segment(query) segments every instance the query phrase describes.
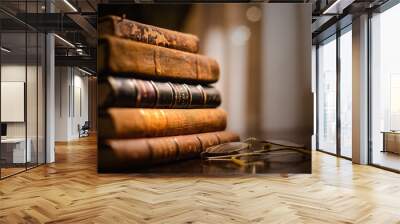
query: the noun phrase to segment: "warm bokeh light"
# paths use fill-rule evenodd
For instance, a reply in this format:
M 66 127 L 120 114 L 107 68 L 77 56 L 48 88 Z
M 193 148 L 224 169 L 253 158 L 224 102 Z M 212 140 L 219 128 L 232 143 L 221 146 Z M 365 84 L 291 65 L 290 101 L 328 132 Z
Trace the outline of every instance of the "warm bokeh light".
M 253 7 L 249 7 L 246 12 L 246 16 L 248 20 L 252 22 L 256 22 L 260 21 L 262 14 L 262 13 L 260 8 L 256 6 L 251 6 Z
M 231 37 L 230 37 L 233 44 L 240 46 L 245 44 L 249 39 L 251 35 L 250 29 L 246 26 L 243 25 L 236 27 L 231 31 Z

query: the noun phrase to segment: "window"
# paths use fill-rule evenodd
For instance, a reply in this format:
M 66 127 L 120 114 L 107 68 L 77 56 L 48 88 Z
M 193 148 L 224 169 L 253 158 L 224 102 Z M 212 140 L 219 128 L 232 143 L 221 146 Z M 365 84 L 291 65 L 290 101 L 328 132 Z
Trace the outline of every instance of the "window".
M 336 63 L 336 39 L 335 36 L 326 41 L 326 42 L 319 45 L 318 50 L 318 90 L 318 126 L 317 147 L 318 149 L 332 153 L 336 153 L 337 126 L 336 121 L 336 85 L 337 80 Z
M 4 178 L 37 166 L 41 164 L 45 163 L 45 60 L 46 56 L 45 51 L 45 34 L 34 28 L 29 26 L 22 21 L 12 16 L 13 13 L 8 14 L 1 11 L 0 17 L 10 22 L 0 24 L 0 45 L 1 49 L 0 56 L 0 89 L 1 135 L 2 137 L 0 147 L 0 178 Z M 39 13 L 45 1 L 23 2 L 18 2 L 19 16 L 23 17 L 27 13 Z M 1 1 L 0 7 L 7 6 L 16 6 L 15 2 L 9 1 Z
M 400 170 L 400 110 L 400 65 L 399 61 L 400 43 L 400 31 L 397 24 L 400 20 L 400 6 L 399 4 L 381 13 L 375 14 L 371 19 L 371 79 L 370 118 L 371 122 L 370 129 L 372 145 L 370 157 L 372 164 L 396 170 Z
M 352 158 L 352 38 L 351 25 L 348 28 L 344 30 L 342 35 L 340 37 L 340 145 L 340 154 L 345 157 Z
M 370 130 L 372 145 L 370 156 L 372 164 L 396 170 L 400 170 L 400 110 L 400 65 L 399 61 L 400 43 L 400 30 L 397 28 L 400 20 L 400 6 L 399 4 L 381 13 L 375 14 L 371 19 L 371 85 L 371 100 L 370 115 L 371 123 Z
M 400 73 L 398 74 L 391 74 L 390 87 L 390 130 L 400 130 L 400 99 L 399 101 L 400 93 Z
M 351 159 L 352 155 L 352 26 L 349 25 L 318 45 L 317 56 L 317 63 L 318 67 L 317 82 L 318 87 L 317 92 L 317 112 L 318 116 L 317 127 L 317 149 L 343 157 Z

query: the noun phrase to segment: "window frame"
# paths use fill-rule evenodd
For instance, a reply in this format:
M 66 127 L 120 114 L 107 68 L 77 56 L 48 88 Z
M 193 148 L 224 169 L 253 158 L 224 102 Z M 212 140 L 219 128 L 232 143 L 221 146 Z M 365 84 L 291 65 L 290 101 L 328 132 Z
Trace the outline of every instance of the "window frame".
M 316 45 L 316 52 L 315 50 L 316 58 L 316 150 L 331 155 L 349 160 L 352 160 L 352 158 L 342 155 L 341 150 L 341 120 L 340 116 L 341 110 L 340 106 L 341 102 L 341 88 L 340 90 L 341 82 L 341 70 L 340 61 L 341 57 L 340 52 L 340 42 L 341 36 L 348 32 L 352 32 L 352 22 L 342 28 L 337 30 L 336 32 L 324 39 L 319 41 Z M 319 137 L 320 130 L 319 129 L 319 109 L 320 111 L 319 98 L 320 90 L 319 86 L 320 78 L 319 69 L 320 63 L 319 48 L 322 43 L 326 43 L 332 41 L 336 41 L 336 153 L 329 152 L 325 150 L 320 148 Z
M 23 137 L 25 142 L 25 161 L 24 168 L 19 171 L 6 175 L 3 174 L 0 166 L 0 180 L 5 179 L 38 167 L 47 163 L 47 109 L 47 80 L 46 82 L 47 74 L 47 33 L 35 28 L 13 16 L 13 14 L 4 9 L 0 5 L 0 12 L 10 16 L 15 21 L 22 23 L 23 27 L 19 32 L 24 35 L 25 49 L 24 48 L 25 54 L 25 72 L 24 115 L 24 127 L 25 133 Z M 35 43 L 36 45 L 35 49 L 36 57 L 33 61 L 33 63 L 36 67 L 34 74 L 36 77 L 36 91 L 33 93 L 36 98 L 36 121 L 34 121 L 32 125 L 36 125 L 36 135 L 31 138 L 36 138 L 36 161 L 28 166 L 27 150 L 28 146 L 28 110 L 27 99 L 28 69 L 28 34 L 32 34 L 36 39 Z M 44 49 L 40 49 L 43 54 L 41 60 L 43 61 L 41 73 L 43 88 L 42 97 L 43 95 L 42 101 L 43 105 L 41 105 L 44 113 L 42 117 L 39 118 L 39 66 L 39 45 L 40 41 Z M 39 120 L 41 121 L 44 129 L 43 132 L 43 145 L 41 158 L 44 162 L 39 162 Z M 39 2 L 46 3 L 42 0 L 35 0 L 30 2 L 26 0 L 20 2 L 24 4 L 25 10 L 25 20 L 27 20 L 26 16 L 28 11 L 27 6 L 28 2 L 36 4 L 35 14 L 39 12 Z M 2 44 L 2 34 L 7 32 L 0 29 L 0 47 Z M 3 61 L 0 53 L 0 68 L 3 67 Z M 0 143 L 0 157 L 1 159 L 2 147 Z M 1 68 L 0 70 L 0 83 L 2 80 L 1 73 Z M 39 34 L 43 34 L 41 39 L 39 38 Z M 48 10 L 46 6 L 46 12 Z
M 374 151 L 373 144 L 373 131 L 372 122 L 373 118 L 372 109 L 373 104 L 372 103 L 372 95 L 373 91 L 372 84 L 372 76 L 373 78 L 372 70 L 373 72 L 372 64 L 373 64 L 372 60 L 373 56 L 372 45 L 373 39 L 372 30 L 372 20 L 375 14 L 379 14 L 383 13 L 391 8 L 400 4 L 400 0 L 389 0 L 377 7 L 367 11 L 368 15 L 368 36 L 367 34 L 368 42 L 368 63 L 367 61 L 368 67 L 367 71 L 368 81 L 368 126 L 367 124 L 368 132 L 368 150 L 367 154 L 368 158 L 368 165 L 379 168 L 385 170 L 397 173 L 400 173 L 400 170 L 381 165 L 373 162 L 373 155 Z

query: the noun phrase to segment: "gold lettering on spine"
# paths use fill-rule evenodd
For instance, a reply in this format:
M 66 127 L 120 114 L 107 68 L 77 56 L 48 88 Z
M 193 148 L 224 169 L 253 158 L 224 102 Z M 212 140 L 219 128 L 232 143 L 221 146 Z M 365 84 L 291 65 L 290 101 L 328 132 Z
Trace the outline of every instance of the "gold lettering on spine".
M 127 82 L 130 88 L 133 93 L 136 92 L 136 99 L 134 95 L 133 94 L 132 99 L 133 97 L 132 102 L 134 102 L 136 107 L 139 104 L 136 104 L 138 99 L 138 91 L 139 91 L 136 85 L 135 84 L 135 80 L 131 80 L 133 79 L 129 80 L 127 81 L 129 82 Z
M 142 90 L 141 92 L 142 96 L 142 104 L 144 100 L 145 102 L 147 101 L 149 96 L 148 95 L 147 89 L 146 87 L 146 83 L 143 81 L 141 81 L 139 82 Z
M 183 86 L 186 90 L 188 94 L 189 100 L 188 105 L 187 103 L 187 108 L 191 106 L 192 102 L 192 93 L 189 88 L 186 84 L 183 84 Z
M 138 107 L 142 105 L 139 105 L 144 102 L 149 98 L 147 90 L 145 85 L 147 84 L 145 82 L 141 80 L 138 80 L 136 81 L 138 89 L 139 101 L 137 105 Z
M 154 105 L 155 107 L 159 106 L 159 99 L 160 95 L 159 90 L 156 84 L 151 80 L 150 83 L 155 91 L 156 95 L 156 99 Z
M 201 92 L 203 99 L 203 106 L 206 105 L 207 101 L 207 96 L 206 92 L 205 92 L 203 87 L 201 85 L 197 85 L 197 87 Z
M 132 80 L 133 85 L 135 86 L 137 95 L 136 98 L 136 107 L 138 107 L 140 105 L 141 101 L 141 97 L 140 88 L 139 88 L 137 80 Z
M 173 108 L 176 103 L 176 96 L 177 94 L 173 84 L 170 82 L 168 82 L 168 85 L 171 87 L 172 91 L 172 96 L 173 94 L 172 99 L 172 101 L 170 105 L 170 108 Z

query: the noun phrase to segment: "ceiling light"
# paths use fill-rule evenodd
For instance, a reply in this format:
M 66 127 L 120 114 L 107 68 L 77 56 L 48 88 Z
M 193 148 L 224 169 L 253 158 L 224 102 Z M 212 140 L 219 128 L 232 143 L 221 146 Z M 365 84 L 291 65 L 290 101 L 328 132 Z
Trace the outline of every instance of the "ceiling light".
M 72 9 L 74 12 L 78 12 L 78 10 L 67 0 L 63 0 L 66 5 L 68 5 L 68 7 Z
M 86 55 L 88 54 L 84 53 L 83 49 L 79 48 L 77 48 L 76 51 L 78 55 Z
M 331 4 L 328 8 L 324 10 L 322 14 L 339 14 L 343 13 L 343 10 L 353 3 L 356 0 L 337 0 Z
M 2 47 L 0 48 L 2 52 L 3 51 L 7 53 L 10 53 L 12 51 L 6 48 Z
M 73 48 L 75 48 L 75 45 L 74 45 L 65 39 L 60 36 L 56 34 L 53 35 L 63 42 L 69 46 Z
M 93 74 L 89 72 L 78 67 L 77 66 L 78 70 L 79 70 L 84 73 L 90 76 Z

